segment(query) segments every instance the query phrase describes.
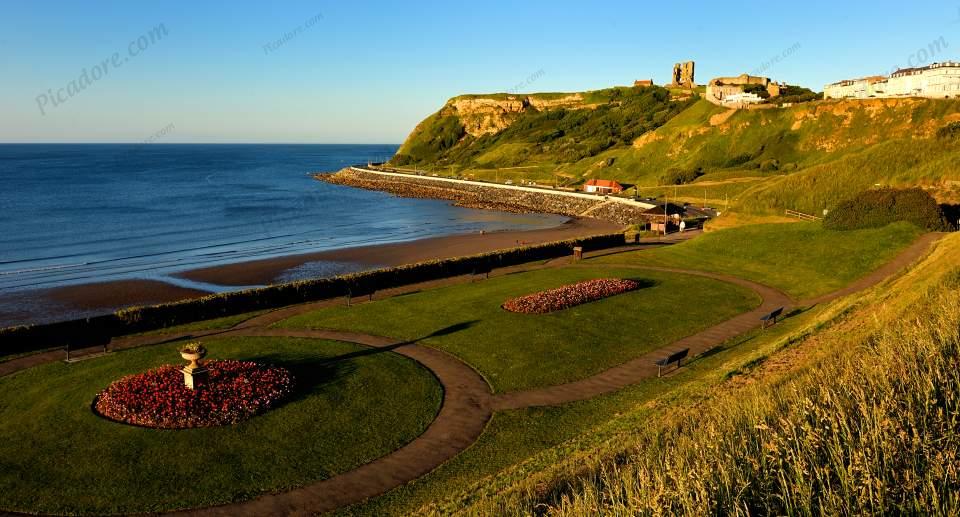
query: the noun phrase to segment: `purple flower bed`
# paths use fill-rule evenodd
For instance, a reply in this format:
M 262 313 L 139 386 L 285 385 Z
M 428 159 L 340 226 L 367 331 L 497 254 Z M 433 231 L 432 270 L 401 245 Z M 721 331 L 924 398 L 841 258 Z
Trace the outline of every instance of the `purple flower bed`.
M 508 300 L 501 307 L 509 312 L 528 314 L 545 314 L 566 309 L 639 289 L 642 285 L 634 280 L 614 279 L 596 279 L 575 284 L 514 299 Z
M 102 416 L 115 421 L 139 426 L 163 429 L 186 429 L 237 424 L 271 408 L 292 393 L 294 381 L 290 373 L 282 368 L 237 361 L 210 361 L 204 365 L 209 371 L 209 384 L 202 389 L 194 391 L 185 386 L 182 372 L 178 366 L 169 365 L 120 379 L 99 394 L 95 402 L 95 410 Z

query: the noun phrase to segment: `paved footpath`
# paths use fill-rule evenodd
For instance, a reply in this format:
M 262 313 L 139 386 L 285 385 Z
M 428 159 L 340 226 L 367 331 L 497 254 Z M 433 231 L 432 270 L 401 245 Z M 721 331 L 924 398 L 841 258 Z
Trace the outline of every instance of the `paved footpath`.
M 888 264 L 844 289 L 810 300 L 797 302 L 774 288 L 733 276 L 690 270 L 611 264 L 587 264 L 574 266 L 597 268 L 632 268 L 701 276 L 742 286 L 754 291 L 762 300 L 759 307 L 660 349 L 585 379 L 567 384 L 521 392 L 493 395 L 490 387 L 480 375 L 468 365 L 450 354 L 413 342 L 404 342 L 384 337 L 338 331 L 273 329 L 271 325 L 296 315 L 343 303 L 339 300 L 330 300 L 284 308 L 252 318 L 230 329 L 141 336 L 120 339 L 111 344 L 113 351 L 204 337 L 264 336 L 338 340 L 399 354 L 418 362 L 433 372 L 443 387 L 444 397 L 438 416 L 423 434 L 403 447 L 377 460 L 340 475 L 286 492 L 261 496 L 246 502 L 182 512 L 191 515 L 300 515 L 326 512 L 376 496 L 423 476 L 468 448 L 479 438 L 494 411 L 560 404 L 587 399 L 613 392 L 657 375 L 655 361 L 688 347 L 694 357 L 759 326 L 759 318 L 779 307 L 789 308 L 824 303 L 877 285 L 923 257 L 943 234 L 930 234 L 922 237 Z M 0 363 L 0 376 L 63 358 L 63 352 L 54 350 Z M 380 293 L 378 299 L 440 286 L 472 281 L 462 277 L 409 286 Z M 519 266 L 497 271 L 497 275 L 569 265 L 569 260 L 565 259 L 539 265 Z M 638 246 L 593 253 L 587 256 L 611 255 L 625 251 L 636 251 Z

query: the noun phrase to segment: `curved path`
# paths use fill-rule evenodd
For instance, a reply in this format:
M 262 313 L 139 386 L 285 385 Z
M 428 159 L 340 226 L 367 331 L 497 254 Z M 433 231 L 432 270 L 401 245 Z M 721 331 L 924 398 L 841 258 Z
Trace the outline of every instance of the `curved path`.
M 689 348 L 694 358 L 725 341 L 759 326 L 760 316 L 780 307 L 807 306 L 832 300 L 876 285 L 921 258 L 942 235 L 930 234 L 921 238 L 886 265 L 844 289 L 806 302 L 796 302 L 774 288 L 733 276 L 689 270 L 613 264 L 574 266 L 632 268 L 701 276 L 735 284 L 753 290 L 763 301 L 757 308 L 658 350 L 580 381 L 541 389 L 493 396 L 490 387 L 476 371 L 454 356 L 433 348 L 383 337 L 348 332 L 270 329 L 270 325 L 296 315 L 342 302 L 331 300 L 280 309 L 242 322 L 231 329 L 131 337 L 111 343 L 113 350 L 126 349 L 204 337 L 270 336 L 338 340 L 400 354 L 418 362 L 433 372 L 444 388 L 444 398 L 438 416 L 423 434 L 403 447 L 381 458 L 340 475 L 283 493 L 266 495 L 241 503 L 182 512 L 193 515 L 248 515 L 317 513 L 329 511 L 376 496 L 423 476 L 465 450 L 479 438 L 494 411 L 557 404 L 587 399 L 615 391 L 656 375 L 654 361 L 681 349 Z M 0 376 L 41 364 L 62 359 L 62 352 L 53 350 L 0 363 Z M 514 267 L 500 273 L 557 267 L 561 261 L 545 265 Z M 397 293 L 427 288 L 438 283 L 427 283 L 399 289 Z

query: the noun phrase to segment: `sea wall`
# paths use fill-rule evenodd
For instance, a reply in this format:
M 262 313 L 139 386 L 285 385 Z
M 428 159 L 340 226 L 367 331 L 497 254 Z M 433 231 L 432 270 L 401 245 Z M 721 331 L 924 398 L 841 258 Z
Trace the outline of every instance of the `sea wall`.
M 348 168 L 334 174 L 317 174 L 315 178 L 329 183 L 386 192 L 402 197 L 451 200 L 457 206 L 472 208 L 497 210 L 515 213 L 548 213 L 572 217 L 592 217 L 626 225 L 636 224 L 645 220 L 644 213 L 647 207 L 642 205 L 610 200 L 600 196 L 576 195 L 519 188 L 504 188 L 468 182 L 421 177 L 413 175 L 384 175 L 352 168 Z

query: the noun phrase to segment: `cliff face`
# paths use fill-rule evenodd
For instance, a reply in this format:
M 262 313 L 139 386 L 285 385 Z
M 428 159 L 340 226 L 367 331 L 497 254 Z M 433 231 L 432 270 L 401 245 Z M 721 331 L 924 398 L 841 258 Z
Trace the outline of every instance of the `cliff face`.
M 478 137 L 489 134 L 495 134 L 509 127 L 520 115 L 529 110 L 546 111 L 554 109 L 580 109 L 588 107 L 582 94 L 577 93 L 555 98 L 543 98 L 536 96 L 495 96 L 487 97 L 475 96 L 454 98 L 449 101 L 440 112 L 441 116 L 454 116 L 459 118 L 467 134 Z

